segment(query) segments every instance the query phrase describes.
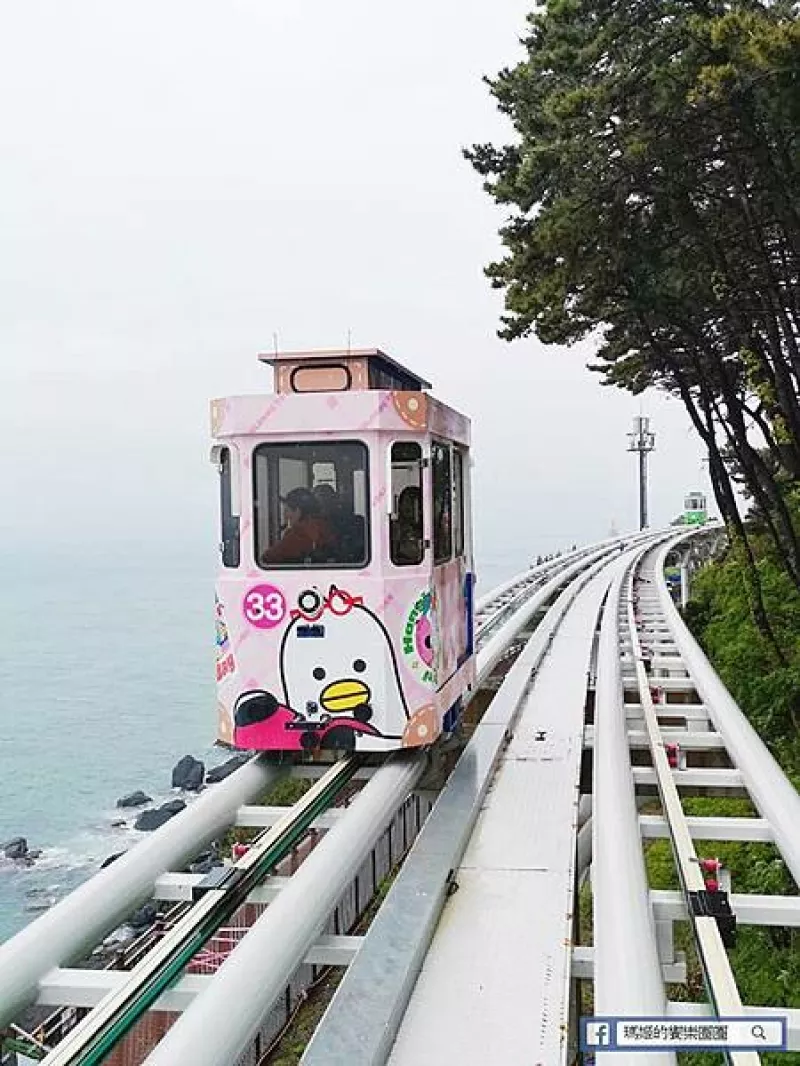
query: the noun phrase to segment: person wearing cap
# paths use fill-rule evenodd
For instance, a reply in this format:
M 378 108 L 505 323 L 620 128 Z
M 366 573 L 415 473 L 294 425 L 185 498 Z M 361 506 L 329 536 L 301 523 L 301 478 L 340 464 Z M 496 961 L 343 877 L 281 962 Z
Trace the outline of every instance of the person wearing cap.
M 281 539 L 261 553 L 261 565 L 302 563 L 318 552 L 332 549 L 334 545 L 334 537 L 317 498 L 311 490 L 304 488 L 294 488 L 282 499 L 285 509 L 287 527 Z

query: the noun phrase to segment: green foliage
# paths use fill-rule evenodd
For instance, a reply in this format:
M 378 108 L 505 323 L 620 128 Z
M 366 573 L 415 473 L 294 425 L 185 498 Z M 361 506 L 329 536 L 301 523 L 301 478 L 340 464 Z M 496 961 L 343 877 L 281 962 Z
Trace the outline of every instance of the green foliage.
M 791 929 L 739 926 L 736 947 L 728 950 L 738 989 L 744 1002 L 766 1006 L 798 1007 L 800 999 L 800 931 Z M 730 871 L 735 892 L 765 894 L 791 894 L 796 891 L 792 879 L 774 846 L 764 843 L 704 842 L 697 849 L 703 856 L 720 858 Z M 700 1002 L 705 999 L 701 970 L 688 922 L 675 925 L 675 948 L 687 954 L 687 985 L 670 986 L 669 999 Z M 647 846 L 646 855 L 649 883 L 655 889 L 676 889 L 678 885 L 670 846 L 667 841 L 657 840 Z M 686 814 L 701 816 L 751 816 L 755 813 L 748 800 L 696 797 L 684 799 L 683 804 Z M 720 1055 L 688 1053 L 679 1057 L 680 1061 L 695 1066 L 721 1062 Z M 800 1066 L 800 1053 L 779 1056 L 783 1066 Z M 764 1056 L 763 1062 L 778 1062 L 778 1056 Z
M 723 559 L 706 567 L 695 579 L 692 599 L 687 610 L 686 618 L 724 682 L 738 703 L 746 709 L 751 722 L 785 764 L 800 769 L 798 734 L 800 719 L 800 594 L 787 575 L 764 548 L 756 563 L 767 612 L 774 635 L 783 655 L 783 663 L 776 663 L 771 646 L 756 626 L 752 618 L 748 585 L 739 547 L 735 544 Z
M 749 607 L 749 594 L 741 560 L 741 545 L 734 544 L 725 557 L 708 566 L 696 577 L 686 619 L 728 688 L 796 786 L 800 788 L 800 738 L 796 727 L 800 705 L 800 594 L 777 563 L 769 539 L 755 529 L 752 540 L 770 622 L 784 653 L 784 661 L 777 664 L 770 644 L 755 625 Z M 736 947 L 729 952 L 742 1001 L 767 1006 L 800 1007 L 800 931 L 794 929 L 739 927 Z M 731 872 L 734 892 L 795 895 L 798 889 L 774 846 L 760 843 L 703 842 L 703 853 L 720 858 Z M 683 807 L 689 815 L 752 816 L 755 812 L 749 800 L 705 798 L 684 798 Z M 648 847 L 648 867 L 652 884 L 658 887 L 674 887 L 674 868 L 666 843 L 658 840 Z M 766 1066 L 800 1066 L 800 1053 L 768 1053 L 761 1057 Z M 696 1066 L 719 1061 L 715 1056 L 693 1054 L 680 1057 L 682 1062 Z M 699 975 L 694 954 L 690 949 L 690 988 Z M 683 932 L 675 936 L 681 947 L 689 947 Z M 677 999 L 685 997 L 686 991 L 674 990 Z
M 773 648 L 753 622 L 747 576 L 742 564 L 742 544 L 734 542 L 724 557 L 705 567 L 693 582 L 693 596 L 684 616 L 719 674 L 756 729 L 795 784 L 800 788 L 800 740 L 797 724 L 800 713 L 800 593 L 775 559 L 774 547 L 757 524 L 750 523 L 749 533 L 768 617 L 784 658 L 776 662 Z M 736 946 L 728 952 L 742 1001 L 765 1006 L 800 1007 L 800 929 L 739 926 Z M 752 842 L 703 842 L 697 846 L 703 855 L 720 858 L 731 872 L 734 892 L 774 895 L 795 895 L 798 889 L 774 845 Z M 686 815 L 752 817 L 757 813 L 749 799 L 709 797 L 683 798 Z M 676 946 L 687 953 L 688 983 L 670 989 L 670 999 L 704 999 L 700 969 L 687 924 L 676 927 Z M 646 847 L 649 882 L 654 888 L 675 889 L 677 878 L 669 844 L 658 839 Z M 800 1066 L 800 1053 L 768 1053 L 761 1057 L 766 1066 Z M 688 1066 L 703 1066 L 721 1061 L 719 1055 L 682 1054 L 678 1060 Z M 791 498 L 790 505 L 797 514 L 797 501 Z
M 344 970 L 331 967 L 308 992 L 285 1031 L 276 1044 L 275 1049 L 260 1062 L 258 1066 L 297 1066 L 344 974 Z M 376 915 L 395 879 L 399 864 L 381 882 L 374 897 L 353 931 L 356 935 L 363 935 Z
M 297 802 L 309 789 L 314 782 L 311 778 L 293 777 L 287 775 L 281 778 L 269 789 L 260 802 L 266 806 L 290 806 Z
M 477 146 L 468 154 L 497 201 L 517 209 L 503 232 L 508 257 L 488 269 L 491 277 L 508 292 L 507 336 L 520 336 L 534 329 L 544 341 L 572 341 L 602 322 L 613 324 L 601 353 L 615 362 L 653 347 L 646 330 L 636 327 L 637 309 L 668 310 L 670 301 L 696 302 L 701 298 L 720 314 L 728 314 L 712 291 L 723 282 L 728 293 L 736 289 L 727 263 L 709 261 L 706 225 L 721 223 L 737 188 L 732 172 L 739 164 L 767 170 L 772 160 L 755 158 L 762 145 L 755 135 L 742 146 L 744 112 L 751 107 L 763 122 L 784 123 L 791 167 L 800 163 L 792 130 L 798 111 L 796 71 L 800 53 L 800 29 L 789 4 L 710 4 L 699 10 L 695 2 L 642 3 L 589 0 L 551 2 L 531 16 L 526 60 L 489 83 L 501 109 L 511 118 L 519 138 L 514 147 Z
M 509 340 L 534 333 L 545 343 L 571 343 L 593 332 L 600 339 L 596 368 L 607 382 L 637 392 L 654 385 L 679 395 L 710 453 L 712 478 L 721 512 L 747 542 L 738 518 L 732 478 L 738 478 L 768 522 L 764 529 L 775 543 L 778 564 L 800 588 L 800 536 L 782 500 L 800 479 L 800 89 L 800 21 L 790 0 L 663 0 L 547 0 L 530 15 L 525 60 L 488 83 L 500 109 L 510 119 L 516 136 L 512 145 L 475 145 L 467 154 L 492 197 L 510 212 L 501 231 L 505 257 L 486 268 L 493 285 L 506 291 L 502 335 Z M 770 635 L 754 574 L 750 607 L 768 640 Z
M 265 806 L 292 806 L 312 786 L 313 782 L 310 778 L 292 777 L 287 774 L 279 778 L 258 800 L 258 804 Z M 235 843 L 250 843 L 258 833 L 256 829 L 244 827 L 232 827 L 222 837 L 220 841 L 220 849 L 222 854 L 228 854 Z

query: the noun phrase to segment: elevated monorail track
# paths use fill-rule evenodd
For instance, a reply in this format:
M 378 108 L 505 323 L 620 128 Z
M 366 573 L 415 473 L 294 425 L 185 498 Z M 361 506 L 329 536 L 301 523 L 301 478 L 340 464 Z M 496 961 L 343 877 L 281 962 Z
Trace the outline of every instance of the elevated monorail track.
M 63 968 L 71 961 L 85 956 L 138 906 L 153 896 L 191 902 L 203 876 L 170 872 L 188 864 L 207 844 L 233 826 L 254 820 L 248 805 L 288 772 L 302 770 L 260 755 L 204 795 L 182 813 L 85 884 L 0 948 L 0 1025 L 10 1023 L 30 1002 L 77 999 L 82 1007 L 95 998 L 96 1007 L 76 1031 L 47 1056 L 47 1063 L 85 1063 L 101 1061 L 110 1033 L 117 1037 L 148 1007 L 195 950 L 225 921 L 244 884 L 249 890 L 267 871 L 259 862 L 254 873 L 250 856 L 229 870 L 230 880 L 225 888 L 212 888 L 179 919 L 176 929 L 150 951 L 121 984 L 119 971 L 73 971 Z M 476 635 L 479 683 L 487 678 L 512 641 L 557 588 L 600 556 L 620 550 L 618 541 L 576 551 L 525 572 L 478 601 Z M 347 759 L 333 765 L 314 789 L 314 795 L 331 796 L 329 782 L 376 773 L 359 759 Z M 304 801 L 279 816 L 285 837 L 295 843 L 306 827 Z M 424 752 L 409 756 L 418 777 L 426 765 Z M 261 842 L 275 865 L 274 830 Z M 104 995 L 101 974 L 112 985 Z M 314 818 L 324 817 L 324 810 L 314 807 Z M 377 775 L 393 772 L 384 767 Z
M 800 799 L 722 686 L 676 613 L 663 579 L 664 558 L 680 541 L 673 534 L 658 547 L 643 545 L 595 574 L 588 572 L 553 605 L 506 679 L 474 738 L 473 764 L 456 768 L 302 1058 L 303 1066 L 452 1063 L 563 1063 L 575 1060 L 581 983 L 593 984 L 593 1014 L 622 1017 L 773 1015 L 787 1019 L 789 1048 L 800 1048 L 800 1011 L 741 1002 L 728 952 L 734 918 L 740 923 L 799 924 L 797 897 L 731 895 L 700 872 L 713 847 L 699 841 L 748 839 L 772 841 L 797 879 L 795 840 L 786 830 L 800 815 Z M 685 818 L 680 795 L 698 789 L 747 791 L 759 817 Z M 667 986 L 686 980 L 687 962 L 675 948 L 675 921 L 691 922 L 707 1003 L 670 1002 Z M 680 891 L 658 892 L 649 887 L 643 845 L 657 835 L 672 841 Z M 589 945 L 581 940 L 575 891 L 589 869 L 592 888 L 592 936 Z M 639 813 L 646 789 L 657 792 L 658 816 Z M 741 1066 L 758 1060 L 757 1052 L 730 1051 L 729 1060 Z M 633 752 L 649 751 L 651 767 L 634 765 Z M 647 1061 L 675 1062 L 673 1052 L 655 1053 Z M 576 757 L 582 748 L 591 759 L 592 776 Z M 617 1052 L 611 1061 L 639 1061 L 638 1054 Z M 702 769 L 693 764 L 698 756 L 717 761 Z M 504 749 L 492 729 L 512 738 Z
M 603 543 L 565 556 L 512 579 L 477 602 L 478 686 L 485 685 L 514 642 L 526 641 L 454 766 L 376 916 L 363 937 L 323 935 L 327 919 L 387 823 L 415 789 L 429 788 L 428 756 L 419 750 L 396 753 L 380 763 L 355 756 L 332 763 L 298 804 L 285 811 L 250 806 L 288 767 L 259 756 L 0 948 L 0 1024 L 10 1024 L 27 1004 L 59 1002 L 93 1010 L 43 1059 L 48 1066 L 99 1064 L 142 1013 L 150 1008 L 183 1012 L 145 1061 L 148 1066 L 228 1066 L 237 1062 L 303 958 L 346 967 L 341 983 L 303 1056 L 303 1066 L 451 1063 L 573 1062 L 581 982 L 593 983 L 594 1014 L 625 1016 L 780 1014 L 788 1019 L 789 1047 L 800 1048 L 800 1011 L 742 1003 L 728 953 L 736 922 L 799 925 L 797 897 L 736 895 L 708 876 L 705 840 L 758 840 L 774 844 L 797 881 L 800 876 L 800 799 L 721 684 L 682 623 L 663 580 L 664 558 L 687 535 L 668 532 Z M 73 970 L 68 967 L 153 894 L 187 907 L 177 923 L 129 972 Z M 190 959 L 244 901 L 269 904 L 214 976 L 180 975 Z M 214 838 L 236 823 L 264 829 L 240 862 L 223 868 L 221 883 L 178 871 Z M 707 995 L 707 1004 L 670 1003 L 667 986 L 685 979 L 687 962 L 675 948 L 674 925 L 689 921 Z M 757 817 L 687 818 L 680 798 L 687 789 L 748 795 Z M 679 891 L 653 891 L 648 884 L 644 848 L 658 836 L 671 841 Z M 326 833 L 291 878 L 271 878 L 268 873 L 312 825 Z M 591 871 L 593 942 L 583 944 L 576 919 L 577 887 Z M 347 808 L 332 807 L 344 786 L 357 779 L 368 782 Z M 751 1066 L 758 1053 L 732 1051 L 730 1062 Z M 650 1054 L 653 1063 L 675 1061 L 667 1052 Z M 519 1025 L 520 1017 L 539 1019 L 537 1026 Z M 659 813 L 640 811 L 645 798 Z

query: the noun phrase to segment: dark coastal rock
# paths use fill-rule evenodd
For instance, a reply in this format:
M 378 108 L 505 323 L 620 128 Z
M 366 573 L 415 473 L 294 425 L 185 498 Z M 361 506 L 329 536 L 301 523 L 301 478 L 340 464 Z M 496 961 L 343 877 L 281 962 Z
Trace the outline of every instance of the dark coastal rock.
M 134 824 L 134 828 L 141 831 L 152 831 L 157 829 L 185 808 L 186 804 L 181 800 L 173 800 L 163 805 L 159 808 L 145 811 L 138 816 Z
M 121 808 L 141 806 L 147 803 L 152 802 L 152 798 L 140 790 L 137 790 L 117 800 L 116 806 Z
M 121 851 L 113 854 L 104 859 L 100 866 L 100 869 L 106 868 L 110 865 L 117 859 L 126 853 L 125 851 Z
M 151 810 L 147 810 L 138 815 L 134 823 L 134 829 L 141 831 L 152 831 L 158 828 L 171 818 L 171 814 L 166 814 L 156 809 Z
M 116 819 L 111 821 L 111 828 L 122 828 L 127 824 L 124 819 Z
M 138 930 L 146 928 L 154 923 L 158 916 L 157 907 L 152 903 L 146 903 L 131 915 L 127 922 L 133 929 Z
M 32 861 L 33 860 L 40 858 L 43 853 L 42 849 L 32 849 L 27 852 L 26 858 Z
M 202 786 L 205 773 L 205 768 L 203 762 L 195 759 L 189 755 L 185 755 L 174 767 L 172 773 L 172 787 L 179 788 L 186 791 L 198 791 Z
M 246 763 L 250 757 L 248 754 L 241 754 L 233 757 L 216 767 L 209 770 L 206 776 L 206 783 L 210 784 L 219 782 L 229 776 Z
M 2 845 L 4 855 L 7 859 L 16 860 L 24 859 L 28 854 L 28 846 L 26 838 L 22 837 L 17 837 L 11 839 Z

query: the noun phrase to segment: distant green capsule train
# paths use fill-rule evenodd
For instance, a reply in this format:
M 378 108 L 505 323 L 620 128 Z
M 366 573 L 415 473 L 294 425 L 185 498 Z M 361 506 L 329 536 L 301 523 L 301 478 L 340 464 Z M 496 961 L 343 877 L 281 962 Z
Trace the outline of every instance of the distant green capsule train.
M 700 492 L 691 492 L 685 497 L 684 506 L 684 511 L 682 517 L 682 524 L 687 525 L 704 525 L 707 521 L 707 513 L 706 498 L 704 494 Z
M 702 492 L 694 491 L 687 494 L 684 500 L 684 510 L 673 520 L 670 525 L 677 526 L 687 525 L 692 526 L 704 526 L 708 520 L 706 497 Z

